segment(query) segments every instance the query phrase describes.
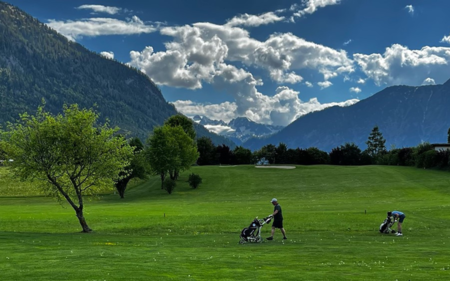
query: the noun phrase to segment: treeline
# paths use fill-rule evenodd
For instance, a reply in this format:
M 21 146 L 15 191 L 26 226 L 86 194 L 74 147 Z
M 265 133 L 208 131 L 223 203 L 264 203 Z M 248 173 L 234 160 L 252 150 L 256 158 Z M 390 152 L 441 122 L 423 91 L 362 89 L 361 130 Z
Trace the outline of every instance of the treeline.
M 248 149 L 239 146 L 232 150 L 227 145 L 214 146 L 209 138 L 201 138 L 197 140 L 197 145 L 200 156 L 197 162 L 198 165 L 209 165 L 228 164 L 232 165 L 247 164 L 283 164 L 306 165 L 326 164 L 335 165 L 381 165 L 414 166 L 420 168 L 443 168 L 450 167 L 450 150 L 442 150 L 436 151 L 432 145 L 428 143 L 422 143 L 415 147 L 399 148 L 394 148 L 387 150 L 385 146 L 386 141 L 379 130 L 378 126 L 375 126 L 370 134 L 366 143 L 367 147 L 364 151 L 353 143 L 346 143 L 332 149 L 329 153 L 314 147 L 305 149 L 299 148 L 294 149 L 288 148 L 284 143 L 280 143 L 276 146 L 272 144 L 265 145 L 259 150 L 252 152 Z M 448 134 L 448 141 L 450 144 L 450 128 Z

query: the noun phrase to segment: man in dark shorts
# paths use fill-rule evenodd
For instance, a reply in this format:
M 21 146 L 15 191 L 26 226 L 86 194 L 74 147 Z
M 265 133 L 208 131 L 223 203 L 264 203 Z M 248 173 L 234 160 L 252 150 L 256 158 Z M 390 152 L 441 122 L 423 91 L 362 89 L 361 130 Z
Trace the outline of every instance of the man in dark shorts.
M 272 235 L 266 239 L 269 240 L 273 240 L 274 232 L 275 232 L 275 228 L 279 228 L 281 231 L 284 237 L 283 239 L 287 239 L 285 230 L 283 227 L 283 219 L 281 206 L 278 203 L 276 198 L 272 198 L 271 202 L 274 206 L 274 211 L 272 215 L 274 217 L 274 221 L 272 227 L 271 234 Z
M 398 231 L 396 235 L 398 236 L 402 236 L 402 224 L 405 218 L 406 217 L 404 213 L 399 211 L 392 211 L 387 213 L 388 217 L 394 217 L 392 218 L 396 221 L 398 221 Z

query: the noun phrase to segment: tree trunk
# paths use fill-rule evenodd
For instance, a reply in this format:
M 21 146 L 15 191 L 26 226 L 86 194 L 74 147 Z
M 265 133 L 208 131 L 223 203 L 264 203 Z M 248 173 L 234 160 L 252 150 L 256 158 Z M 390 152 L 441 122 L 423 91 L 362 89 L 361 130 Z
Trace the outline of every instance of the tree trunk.
M 80 209 L 76 211 L 76 215 L 79 220 L 80 224 L 82 228 L 82 232 L 87 233 L 91 232 L 92 231 L 87 224 L 85 219 L 83 215 L 83 211 L 84 210 Z
M 161 189 L 163 189 L 163 185 L 165 178 L 165 173 L 161 173 L 160 175 L 161 179 Z
M 176 179 L 175 176 L 175 172 L 173 171 L 169 171 L 170 179 L 175 180 Z
M 128 183 L 130 180 L 130 178 L 124 178 L 120 180 L 119 180 L 115 185 L 120 197 L 121 198 L 123 199 L 124 198 L 124 194 Z

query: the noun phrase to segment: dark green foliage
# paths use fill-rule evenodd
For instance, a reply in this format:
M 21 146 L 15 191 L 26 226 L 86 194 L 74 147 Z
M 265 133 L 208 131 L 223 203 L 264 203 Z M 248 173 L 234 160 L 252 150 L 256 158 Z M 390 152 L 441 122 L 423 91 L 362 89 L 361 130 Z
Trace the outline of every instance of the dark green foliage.
M 253 162 L 253 156 L 251 151 L 241 146 L 237 146 L 233 151 L 233 164 L 241 165 L 244 164 L 252 164 Z
M 387 151 L 386 150 L 385 144 L 386 140 L 384 139 L 382 134 L 379 130 L 378 126 L 375 126 L 369 136 L 367 142 L 366 140 L 367 147 L 367 151 L 370 156 L 374 158 L 376 158 Z
M 429 150 L 424 153 L 423 168 L 431 168 L 436 166 L 437 154 L 437 152 L 433 149 L 434 150 Z
M 197 140 L 197 148 L 200 156 L 199 157 L 197 161 L 198 166 L 199 165 L 214 165 L 216 162 L 216 148 L 213 143 L 211 139 L 206 137 L 202 137 Z
M 440 168 L 443 168 L 447 166 L 450 166 L 450 150 L 438 150 L 436 154 L 436 166 Z
M 298 148 L 296 150 L 297 157 L 297 161 L 295 162 L 301 165 L 308 165 L 312 162 L 311 159 L 311 158 L 307 150 Z
M 368 151 L 363 151 L 361 154 L 361 158 L 360 165 L 369 165 L 373 164 L 373 160 L 374 161 L 372 157 L 366 152 Z
M 413 156 L 414 162 L 416 167 L 421 168 L 423 168 L 425 163 L 425 153 L 430 150 L 434 150 L 433 146 L 429 143 L 426 142 L 426 143 L 419 144 L 418 146 L 413 149 Z
M 232 163 L 232 156 L 233 158 L 232 152 L 229 147 L 224 144 L 222 145 L 217 146 L 216 151 L 217 154 L 219 159 L 219 164 L 227 165 Z
M 172 193 L 176 186 L 176 181 L 169 178 L 166 178 L 163 183 L 163 189 L 167 191 L 170 195 Z
M 286 162 L 286 158 L 287 148 L 286 144 L 282 143 L 279 143 L 278 147 L 276 147 L 275 152 L 275 162 L 279 164 L 285 164 Z
M 198 175 L 193 173 L 189 175 L 188 181 L 190 186 L 195 189 L 198 187 L 201 182 L 202 184 L 202 178 Z
M 390 151 L 378 156 L 376 159 L 376 163 L 374 164 L 381 165 L 399 165 L 399 155 L 400 149 L 394 149 Z
M 179 126 L 180 126 L 187 135 L 194 141 L 196 137 L 196 133 L 193 126 L 193 123 L 190 119 L 183 115 L 179 114 L 172 116 L 168 119 L 166 120 L 164 124 L 172 127 Z
M 264 158 L 269 161 L 270 164 L 276 164 L 276 148 L 274 145 L 270 144 L 263 146 L 260 150 L 255 152 L 255 155 L 258 161 L 263 158 Z
M 310 163 L 307 163 L 312 165 L 317 164 L 328 164 L 330 161 L 328 153 L 324 152 L 315 147 L 312 147 L 307 149 L 307 153 L 309 154 Z
M 288 149 L 284 155 L 285 163 L 286 164 L 296 164 L 297 156 L 297 150 L 293 149 Z
M 358 146 L 353 143 L 347 143 L 344 145 L 339 146 L 341 147 L 334 148 L 330 154 L 330 160 L 331 164 L 338 165 L 359 165 L 361 162 L 361 151 Z
M 133 138 L 129 141 L 129 145 L 133 148 L 133 154 L 129 160 L 131 164 L 127 166 L 124 171 L 119 174 L 119 178 L 115 182 L 115 186 L 121 198 L 124 198 L 124 195 L 127 185 L 131 179 L 135 178 L 146 179 L 147 175 L 146 163 L 143 151 L 144 146 L 143 145 L 139 138 Z
M 414 152 L 412 148 L 403 148 L 399 150 L 398 155 L 398 164 L 401 166 L 412 166 L 416 165 L 414 163 L 413 151 Z

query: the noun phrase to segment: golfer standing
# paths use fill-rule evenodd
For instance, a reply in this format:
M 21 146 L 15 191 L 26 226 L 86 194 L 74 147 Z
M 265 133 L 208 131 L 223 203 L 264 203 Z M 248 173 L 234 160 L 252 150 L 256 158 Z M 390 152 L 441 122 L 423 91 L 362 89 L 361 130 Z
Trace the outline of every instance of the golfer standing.
M 402 236 L 402 224 L 405 218 L 406 217 L 404 213 L 399 211 L 391 211 L 393 212 L 388 212 L 388 217 L 390 217 L 392 216 L 395 221 L 398 221 L 398 231 L 396 235 L 398 236 Z
M 266 239 L 269 240 L 273 240 L 274 232 L 275 232 L 275 228 L 279 228 L 284 236 L 283 239 L 287 239 L 285 230 L 283 227 L 283 219 L 281 206 L 278 203 L 277 199 L 275 198 L 274 197 L 271 201 L 271 202 L 274 206 L 274 211 L 272 215 L 274 219 L 274 220 L 271 231 L 271 236 Z

